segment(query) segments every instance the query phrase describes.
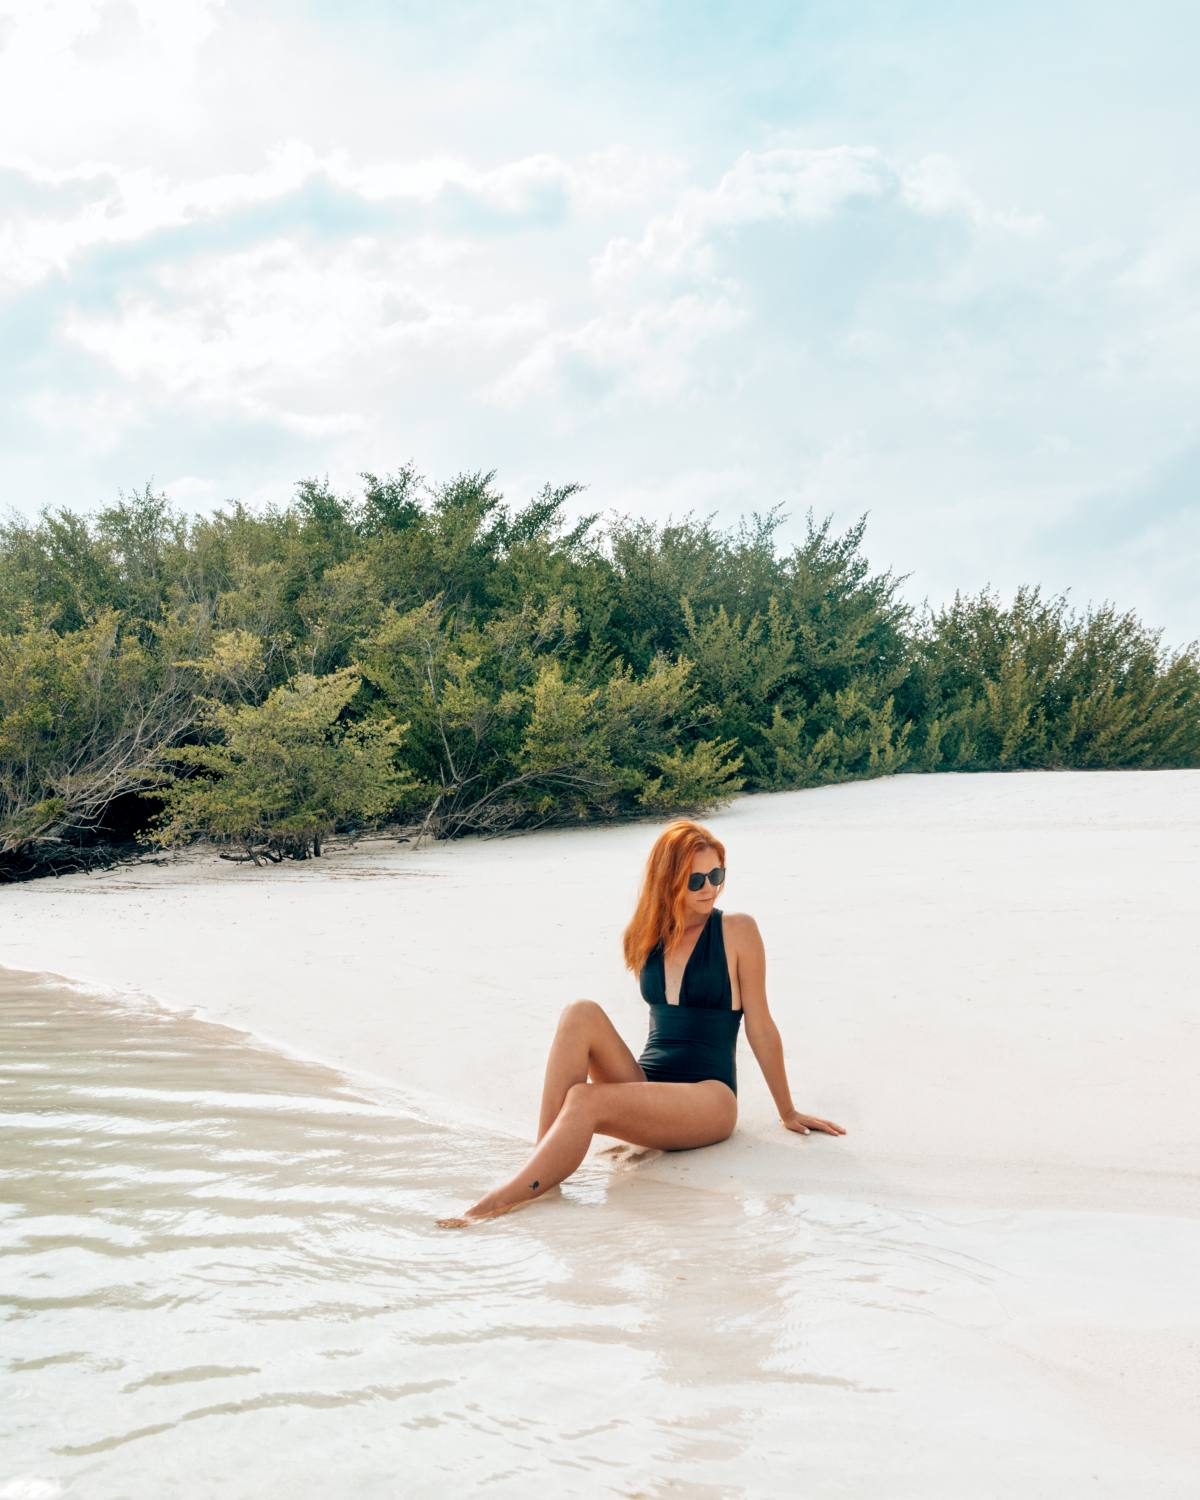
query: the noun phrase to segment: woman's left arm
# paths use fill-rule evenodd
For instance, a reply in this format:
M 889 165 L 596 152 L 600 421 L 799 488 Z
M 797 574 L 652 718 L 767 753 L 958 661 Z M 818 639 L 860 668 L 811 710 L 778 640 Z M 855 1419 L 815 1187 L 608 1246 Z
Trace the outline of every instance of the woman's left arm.
M 793 1104 L 786 1074 L 781 1036 L 769 1010 L 766 993 L 766 960 L 764 943 L 755 918 L 743 913 L 739 918 L 736 962 L 738 982 L 747 1038 L 775 1102 L 781 1121 L 786 1127 L 799 1133 L 809 1133 L 814 1129 L 837 1135 L 846 1134 L 844 1128 L 830 1121 L 800 1113 Z

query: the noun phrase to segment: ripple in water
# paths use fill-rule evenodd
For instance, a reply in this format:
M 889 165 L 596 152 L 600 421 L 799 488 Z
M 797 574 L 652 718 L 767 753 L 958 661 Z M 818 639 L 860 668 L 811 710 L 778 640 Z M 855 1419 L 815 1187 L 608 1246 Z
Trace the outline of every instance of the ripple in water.
M 956 1358 L 979 1364 L 980 1344 L 1000 1322 L 1012 1279 L 946 1220 L 852 1204 L 816 1206 L 798 1191 L 755 1197 L 701 1191 L 589 1162 L 557 1194 L 488 1226 L 449 1236 L 434 1223 L 519 1167 L 531 1146 L 438 1123 L 327 1068 L 282 1056 L 226 1028 L 89 995 L 36 976 L 0 972 L 0 1363 L 6 1374 L 0 1426 L 0 1500 L 56 1500 L 60 1496 L 442 1496 L 450 1489 L 502 1495 L 768 1495 L 854 1471 L 836 1494 L 937 1494 L 987 1447 L 995 1422 L 960 1422 L 937 1459 L 912 1466 L 913 1489 L 896 1482 L 895 1457 L 940 1398 Z

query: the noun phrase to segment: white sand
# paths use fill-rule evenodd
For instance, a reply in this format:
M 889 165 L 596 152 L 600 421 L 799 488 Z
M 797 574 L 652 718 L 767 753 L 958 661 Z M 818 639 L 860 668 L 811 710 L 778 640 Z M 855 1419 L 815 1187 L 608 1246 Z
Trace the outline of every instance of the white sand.
M 795 1104 L 846 1126 L 842 1139 L 784 1132 L 744 1034 L 739 1044 L 739 1131 L 721 1147 L 656 1162 L 653 1171 L 707 1183 L 804 1181 L 815 1189 L 879 1201 L 883 1198 L 1199 1212 L 1200 1147 L 1192 1096 L 1200 1046 L 1198 902 L 1200 867 L 1200 771 L 909 776 L 795 793 L 745 797 L 706 821 L 726 841 L 729 876 L 718 904 L 755 915 L 766 942 L 768 999 L 781 1031 Z M 148 996 L 271 1040 L 286 1050 L 397 1084 L 434 1113 L 533 1138 L 546 1050 L 560 1007 L 575 996 L 598 999 L 637 1055 L 647 1032 L 646 1007 L 619 954 L 655 823 L 450 842 L 418 850 L 374 841 L 311 862 L 256 869 L 192 852 L 136 867 L 0 889 L 0 964 Z
M 884 1472 L 893 1495 L 1177 1495 L 1199 1470 L 1200 1320 L 1193 1267 L 1200 1262 L 1200 1121 L 1193 1100 L 1199 1053 L 1200 772 L 910 776 L 800 793 L 747 797 L 706 820 L 727 843 L 729 878 L 719 905 L 755 914 L 767 945 L 769 1002 L 781 1030 L 795 1104 L 846 1126 L 844 1138 L 784 1132 L 744 1036 L 739 1045 L 739 1130 L 722 1145 L 615 1168 L 592 1152 L 574 1204 L 548 1201 L 470 1235 L 530 1235 L 548 1275 L 644 1298 L 659 1363 L 654 1391 L 692 1434 L 682 1453 L 727 1494 L 787 1492 L 780 1470 L 841 1481 L 825 1493 L 876 1495 Z M 636 1054 L 646 1036 L 647 1010 L 619 952 L 656 823 L 409 848 L 374 841 L 312 863 L 255 869 L 194 852 L 152 865 L 0 889 L 0 964 L 152 998 L 399 1089 L 436 1120 L 507 1133 L 505 1172 L 519 1138 L 531 1143 L 547 1046 L 561 1005 L 580 995 L 601 1001 Z M 642 1433 L 642 1333 L 587 1354 L 603 1362 L 612 1423 Z M 646 1284 L 638 1249 L 676 1226 L 671 1277 Z M 711 1370 L 699 1330 L 719 1309 L 727 1364 Z M 735 1258 L 718 1264 L 701 1232 L 703 1198 Z M 795 1382 L 795 1403 L 777 1409 L 758 1400 L 764 1379 Z M 551 1360 L 563 1418 L 579 1392 Z M 667 1484 L 671 1462 L 649 1457 L 647 1479 Z M 743 1414 L 756 1431 L 721 1449 Z M 478 1190 L 498 1176 L 481 1160 Z M 588 1250 L 585 1215 L 601 1239 Z

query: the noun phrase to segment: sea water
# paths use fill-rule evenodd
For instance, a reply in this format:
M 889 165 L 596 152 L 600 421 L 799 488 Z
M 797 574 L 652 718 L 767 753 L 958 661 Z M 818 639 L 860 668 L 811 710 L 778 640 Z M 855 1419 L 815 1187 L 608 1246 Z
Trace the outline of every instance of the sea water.
M 773 1194 L 684 1188 L 590 1158 L 562 1187 L 524 1210 L 464 1231 L 437 1229 L 434 1219 L 518 1168 L 529 1147 L 420 1112 L 398 1096 L 266 1048 L 241 1032 L 9 971 L 0 971 L 0 1500 L 127 1497 L 530 1496 L 1183 1496 L 1197 1493 L 1194 1267 L 1200 1263 L 1200 1224 L 1186 1217 L 883 1207 L 810 1196 L 801 1182 Z

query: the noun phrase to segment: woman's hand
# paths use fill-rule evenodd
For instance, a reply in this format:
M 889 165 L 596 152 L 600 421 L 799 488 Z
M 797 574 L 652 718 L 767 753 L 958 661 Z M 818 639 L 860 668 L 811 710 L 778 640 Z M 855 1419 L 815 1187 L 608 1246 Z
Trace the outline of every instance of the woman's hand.
M 789 1114 L 783 1117 L 781 1121 L 785 1127 L 798 1133 L 809 1133 L 814 1130 L 837 1135 L 845 1135 L 845 1129 L 836 1123 L 817 1117 L 804 1114 L 794 1109 Z

